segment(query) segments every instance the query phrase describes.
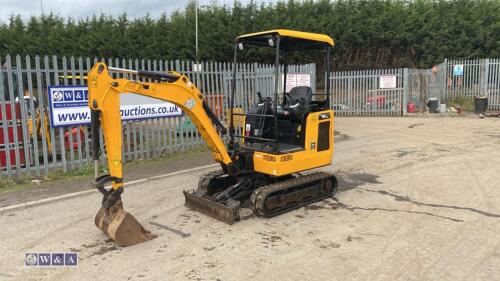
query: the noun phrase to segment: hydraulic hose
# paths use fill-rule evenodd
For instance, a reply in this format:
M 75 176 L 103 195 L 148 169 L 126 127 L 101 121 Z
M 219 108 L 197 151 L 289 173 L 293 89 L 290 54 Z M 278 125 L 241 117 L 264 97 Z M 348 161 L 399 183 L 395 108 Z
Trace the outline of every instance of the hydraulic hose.
M 95 175 L 95 179 L 99 178 L 98 177 L 99 167 L 99 162 L 100 142 L 99 138 L 100 124 L 99 116 L 100 112 L 97 110 L 91 110 L 91 129 L 92 151 L 92 158 L 94 161 Z

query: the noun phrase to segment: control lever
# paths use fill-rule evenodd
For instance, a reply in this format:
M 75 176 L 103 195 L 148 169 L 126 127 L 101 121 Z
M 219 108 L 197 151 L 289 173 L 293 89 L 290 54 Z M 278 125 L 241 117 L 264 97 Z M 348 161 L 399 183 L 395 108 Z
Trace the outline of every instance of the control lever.
M 260 92 L 257 92 L 258 100 L 258 102 L 259 104 L 264 102 L 264 100 Z

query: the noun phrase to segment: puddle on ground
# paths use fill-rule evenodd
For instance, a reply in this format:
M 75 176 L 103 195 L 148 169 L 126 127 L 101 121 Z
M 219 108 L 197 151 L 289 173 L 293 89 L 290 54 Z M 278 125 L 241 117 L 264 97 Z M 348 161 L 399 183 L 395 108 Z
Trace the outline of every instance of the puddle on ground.
M 490 134 L 486 134 L 486 136 L 493 138 L 500 138 L 500 134 L 496 133 L 492 133 Z
M 396 152 L 395 150 L 396 155 L 398 158 L 402 158 L 407 155 L 414 153 L 414 151 L 402 150 L 397 150 Z
M 91 257 L 94 256 L 99 255 L 103 255 L 111 251 L 121 250 L 114 245 L 109 247 L 103 246 L 98 249 L 98 250 L 93 252 L 91 256 Z
M 303 207 L 305 208 L 303 209 L 308 210 L 314 210 L 327 209 L 331 209 L 325 206 L 319 205 L 308 205 Z
M 315 239 L 314 241 L 313 239 L 313 243 L 317 245 L 319 248 L 324 249 L 330 248 L 332 249 L 341 247 L 341 244 L 333 242 L 334 241 L 328 241 L 319 239 Z
M 414 200 L 407 196 L 400 195 L 383 190 L 374 191 L 368 190 L 368 192 L 375 192 L 384 195 L 388 196 L 393 197 L 395 201 L 402 201 L 414 204 L 418 206 L 423 206 L 437 208 L 445 208 L 459 210 L 464 210 L 468 211 L 489 217 L 500 218 L 500 214 L 492 213 L 477 209 L 469 207 L 465 207 L 452 205 L 448 205 L 431 203 L 419 202 L 421 201 Z
M 266 249 L 269 246 L 273 247 L 278 246 L 278 242 L 282 240 L 282 237 L 276 234 L 278 233 L 274 232 L 267 233 L 263 232 L 255 232 L 255 233 L 260 235 L 262 239 L 261 243 L 265 245 Z
M 354 206 L 345 204 L 334 197 L 323 201 L 326 205 L 331 207 L 332 210 L 338 209 L 342 209 L 347 210 L 352 212 L 355 211 L 381 211 L 385 212 L 404 213 L 419 215 L 430 216 L 447 220 L 457 223 L 463 222 L 463 220 L 445 216 L 438 215 L 431 212 L 423 211 L 414 211 L 408 210 L 394 209 L 374 207 L 368 207 Z
M 338 182 L 338 190 L 340 191 L 344 191 L 348 190 L 353 189 L 361 185 L 369 183 L 372 184 L 380 184 L 381 182 L 377 180 L 379 176 L 367 173 L 339 173 L 337 178 Z
M 334 134 L 335 142 L 343 141 L 349 139 L 349 136 L 340 132 L 336 130 L 334 130 Z
M 152 221 L 150 221 L 150 224 L 156 226 L 157 229 L 163 229 L 167 230 L 184 238 L 191 236 L 191 234 L 190 233 L 186 233 L 177 229 L 175 229 L 166 225 L 162 224 Z
M 415 128 L 415 127 L 423 125 L 423 123 L 414 123 L 416 124 L 412 124 L 407 127 L 409 128 Z
M 87 258 L 91 258 L 95 256 L 100 256 L 112 251 L 121 251 L 122 249 L 116 246 L 112 239 L 107 239 L 103 241 L 97 241 L 93 243 L 87 244 L 82 244 L 81 247 L 83 248 L 70 248 L 70 251 L 75 252 L 85 252 L 84 249 L 90 249 L 90 250 L 94 249 L 92 253 L 91 252 Z

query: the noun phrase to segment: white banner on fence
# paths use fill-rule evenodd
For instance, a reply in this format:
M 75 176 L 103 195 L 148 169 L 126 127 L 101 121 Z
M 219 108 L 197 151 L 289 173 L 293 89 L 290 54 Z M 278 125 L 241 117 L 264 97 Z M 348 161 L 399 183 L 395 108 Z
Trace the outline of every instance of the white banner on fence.
M 88 106 L 88 88 L 84 86 L 48 86 L 49 99 L 50 121 L 52 127 L 59 127 L 81 125 L 86 125 L 90 124 L 90 110 Z M 134 94 L 121 95 L 121 100 L 120 111 L 122 120 L 134 120 L 182 115 L 181 109 L 177 106 L 171 103 L 160 101 L 155 99 Z
M 306 86 L 310 87 L 311 85 L 311 78 L 310 74 L 287 74 L 286 83 L 286 92 L 290 92 L 291 89 L 298 86 Z M 281 75 L 282 83 L 283 85 L 284 79 L 284 75 Z
M 392 89 L 397 88 L 397 76 L 391 75 L 385 75 L 379 77 L 379 88 L 384 89 Z

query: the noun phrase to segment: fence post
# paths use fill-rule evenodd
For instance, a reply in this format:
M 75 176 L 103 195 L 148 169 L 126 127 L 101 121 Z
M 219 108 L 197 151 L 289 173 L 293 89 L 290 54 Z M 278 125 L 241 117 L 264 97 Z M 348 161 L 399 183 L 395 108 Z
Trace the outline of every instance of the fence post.
M 443 87 L 441 97 L 445 97 L 443 98 L 441 98 L 441 102 L 443 102 L 443 99 L 447 101 L 448 101 L 447 87 L 448 81 L 448 77 L 447 73 L 448 69 L 448 60 L 449 59 L 445 58 L 443 63 L 444 67 L 443 82 Z
M 408 68 L 404 68 L 403 71 L 403 100 L 402 104 L 403 110 L 403 116 L 406 116 L 407 114 L 407 106 L 409 94 L 410 87 L 409 86 L 409 70 Z
M 1 129 L 4 132 L 8 132 L 8 124 L 6 115 L 7 113 L 6 103 L 7 99 L 7 89 L 8 85 L 4 85 L 4 76 L 3 72 L 6 71 L 0 66 L 0 112 L 2 112 L 2 119 L 0 119 L 0 123 Z M 10 155 L 9 134 L 5 133 L 3 135 L 3 142 L 5 157 L 5 166 L 7 175 L 10 176 L 11 174 L 11 160 Z M 0 56 L 0 65 L 3 65 L 2 59 Z
M 18 132 L 17 127 L 18 118 L 21 116 L 17 116 L 17 112 L 15 104 L 15 99 L 14 74 L 14 70 L 12 66 L 12 60 L 10 55 L 6 55 L 7 73 L 7 80 L 9 99 L 11 105 L 10 107 L 12 119 L 13 129 L 14 152 L 15 156 L 15 163 L 16 175 L 20 175 L 21 166 L 19 140 Z M 10 148 L 9 142 L 6 142 L 5 145 Z M 10 154 L 11 149 L 5 151 Z
M 33 156 L 33 163 L 35 167 L 35 172 L 36 176 L 40 176 L 39 158 L 38 141 L 38 135 L 36 131 L 37 128 L 35 120 L 37 118 L 32 118 L 36 115 L 34 101 L 35 95 L 33 89 L 34 89 L 33 84 L 33 78 L 32 73 L 31 60 L 30 56 L 26 55 L 25 58 L 27 78 L 28 88 L 28 93 L 30 98 L 26 105 L 30 114 L 32 122 L 32 130 L 30 138 L 30 143 L 32 140 Z M 43 119 L 43 115 L 38 115 L 40 116 L 40 120 Z M 42 126 L 40 131 L 44 131 Z
M 480 96 L 485 97 L 489 94 L 487 93 L 488 85 L 488 80 L 489 72 L 488 74 L 489 63 L 489 59 L 483 59 L 485 60 L 481 60 L 481 79 L 480 84 L 481 82 L 480 92 Z

